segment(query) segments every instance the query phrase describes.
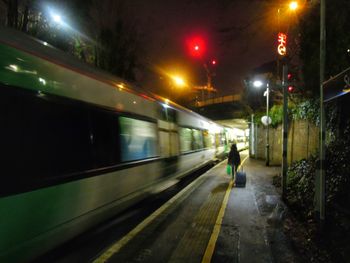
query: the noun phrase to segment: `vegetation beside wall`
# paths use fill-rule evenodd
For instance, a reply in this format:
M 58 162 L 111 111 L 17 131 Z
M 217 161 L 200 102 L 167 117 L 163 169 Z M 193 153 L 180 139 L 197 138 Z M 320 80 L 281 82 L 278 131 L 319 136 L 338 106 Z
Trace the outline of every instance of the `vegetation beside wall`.
M 319 125 L 319 101 L 313 99 L 310 99 L 297 102 L 289 102 L 288 111 L 288 120 L 307 120 L 314 124 Z M 271 127 L 275 128 L 283 122 L 283 105 L 275 105 L 270 108 L 269 115 L 272 122 Z M 260 111 L 254 114 L 254 121 L 260 125 L 261 125 L 261 117 L 266 115 L 266 111 Z
M 350 201 L 350 194 L 348 190 L 350 187 L 350 163 L 348 159 L 350 155 L 350 123 L 348 123 L 344 131 L 340 133 L 338 139 L 333 141 L 327 145 L 326 150 L 326 209 L 327 217 L 338 222 L 337 217 L 343 214 L 347 214 L 350 212 L 347 207 Z M 312 214 L 314 207 L 313 203 L 314 199 L 314 188 L 318 157 L 312 155 L 312 157 L 295 162 L 289 168 L 287 181 L 288 185 L 287 200 L 292 207 L 298 210 L 301 215 L 306 218 L 310 218 L 314 215 Z

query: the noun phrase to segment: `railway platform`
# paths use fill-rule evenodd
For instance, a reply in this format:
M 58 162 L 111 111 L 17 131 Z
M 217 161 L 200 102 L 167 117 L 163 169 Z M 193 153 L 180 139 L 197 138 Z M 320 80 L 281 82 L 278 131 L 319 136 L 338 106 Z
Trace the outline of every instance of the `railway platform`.
M 244 160 L 243 167 L 247 174 L 247 184 L 245 188 L 239 188 L 233 187 L 230 177 L 226 175 L 226 160 L 220 163 L 198 178 L 149 216 L 122 238 L 113 244 L 94 259 L 94 262 L 204 262 L 297 262 L 298 261 L 282 231 L 281 220 L 285 209 L 278 193 L 272 183 L 272 177 L 280 172 L 278 167 L 265 167 L 262 161 L 258 161 L 247 158 L 245 153 L 240 153 Z

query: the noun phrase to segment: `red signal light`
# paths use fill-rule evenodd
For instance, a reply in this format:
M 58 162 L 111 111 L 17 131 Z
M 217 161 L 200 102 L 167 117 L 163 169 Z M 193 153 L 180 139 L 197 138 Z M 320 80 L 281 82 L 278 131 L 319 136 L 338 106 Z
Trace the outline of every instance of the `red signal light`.
M 292 86 L 288 86 L 288 92 L 290 92 L 290 93 L 294 91 L 294 87 Z
M 217 63 L 217 61 L 216 60 L 212 60 L 211 64 L 214 65 L 218 64 Z
M 291 80 L 292 76 L 291 72 L 290 74 L 289 72 L 287 76 L 288 80 Z
M 189 53 L 192 57 L 200 58 L 203 57 L 204 53 L 205 53 L 206 49 L 205 41 L 200 37 L 192 37 L 186 41 L 187 49 Z

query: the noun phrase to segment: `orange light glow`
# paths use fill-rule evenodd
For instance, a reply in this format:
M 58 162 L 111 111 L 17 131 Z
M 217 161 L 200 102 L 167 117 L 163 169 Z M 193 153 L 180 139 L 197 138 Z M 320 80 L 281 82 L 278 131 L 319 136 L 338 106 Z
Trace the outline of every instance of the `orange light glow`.
M 173 76 L 172 78 L 176 86 L 182 87 L 186 85 L 184 79 L 182 77 L 178 76 Z
M 290 1 L 289 8 L 290 10 L 295 11 L 298 7 L 298 2 L 294 1 L 292 1 L 291 3 Z

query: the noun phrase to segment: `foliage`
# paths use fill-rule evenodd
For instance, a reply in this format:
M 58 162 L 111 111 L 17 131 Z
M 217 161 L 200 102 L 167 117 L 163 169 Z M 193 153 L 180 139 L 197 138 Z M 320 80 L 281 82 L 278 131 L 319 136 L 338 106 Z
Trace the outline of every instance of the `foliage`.
M 348 190 L 350 186 L 350 164 L 349 160 L 350 152 L 350 122 L 348 122 L 344 131 L 339 135 L 337 140 L 332 141 L 328 146 L 326 152 L 326 157 L 327 191 L 327 203 L 331 204 L 334 202 L 345 202 L 347 207 L 346 200 L 350 201 L 349 198 Z
M 128 27 L 124 21 L 120 19 L 117 19 L 114 24 L 114 28 L 100 28 L 98 43 L 99 41 L 98 54 L 98 66 L 128 80 L 135 80 L 134 71 L 137 61 L 137 50 L 139 46 L 137 38 L 138 34 L 136 29 Z
M 270 116 L 272 121 L 271 125 L 272 127 L 276 127 L 280 124 L 282 123 L 283 119 L 283 105 L 275 105 L 270 109 L 269 116 Z
M 142 53 L 140 50 L 140 35 L 132 19 L 136 17 L 131 14 L 127 14 L 123 0 L 116 1 L 110 0 L 103 0 L 103 2 L 95 0 L 76 0 L 72 1 L 64 0 L 53 0 L 48 4 L 42 1 L 26 0 L 2 0 L 6 5 L 7 17 L 6 21 L 8 26 L 20 30 L 49 43 L 57 48 L 70 53 L 82 60 L 89 63 L 93 63 L 98 67 L 115 74 L 128 80 L 134 80 L 135 76 L 134 72 Z M 48 10 L 48 5 L 55 7 L 66 15 L 65 20 L 69 17 L 75 18 L 67 22 L 68 26 L 56 23 L 49 17 Z
M 270 119 L 271 117 L 271 127 L 276 127 L 283 122 L 283 105 L 275 105 L 270 109 L 269 114 Z M 266 111 L 259 111 L 255 113 L 254 121 L 260 125 L 261 123 L 261 118 L 264 116 L 266 116 Z M 289 108 L 289 113 L 291 109 L 292 108 Z
M 326 170 L 326 202 L 327 210 L 331 217 L 334 216 L 332 212 L 337 209 L 338 206 L 347 207 L 350 200 L 350 195 L 348 190 L 350 186 L 350 163 L 348 159 L 350 155 L 350 122 L 348 122 L 344 131 L 339 134 L 338 140 L 332 141 L 326 148 L 326 159 L 327 161 L 325 166 Z M 316 169 L 318 166 L 317 158 L 313 156 L 306 160 L 304 159 L 296 162 L 291 165 L 288 170 L 287 184 L 287 199 L 291 206 L 299 210 L 302 216 L 307 217 L 311 216 L 313 210 L 314 190 L 314 184 Z
M 318 125 L 319 123 L 319 106 L 318 101 L 314 100 L 306 100 L 296 104 L 290 103 L 288 106 L 288 118 L 295 120 L 308 120 Z M 283 122 L 283 105 L 275 105 L 269 110 L 269 115 L 272 121 L 271 126 L 276 127 Z M 261 117 L 267 114 L 264 112 L 260 112 L 255 115 Z M 259 121 L 261 119 L 255 118 Z
M 303 101 L 302 101 L 292 107 L 291 111 L 292 117 L 295 120 L 308 120 L 316 124 L 317 126 L 319 123 L 319 101 L 311 99 Z
M 287 175 L 287 199 L 290 205 L 295 208 L 298 208 L 304 217 L 311 216 L 310 211 L 314 210 L 313 209 L 314 191 L 314 185 L 316 165 L 316 157 L 312 157 L 307 160 L 303 159 L 294 163 L 289 167 Z
M 95 29 L 89 33 L 95 37 L 95 65 L 103 69 L 121 77 L 127 80 L 135 81 L 135 71 L 140 65 L 141 58 L 145 53 L 141 42 L 142 38 L 136 25 L 135 16 L 128 8 L 128 1 L 118 0 L 104 0 L 102 5 L 101 1 L 95 0 L 90 0 L 91 2 L 89 9 L 90 25 L 89 27 Z

